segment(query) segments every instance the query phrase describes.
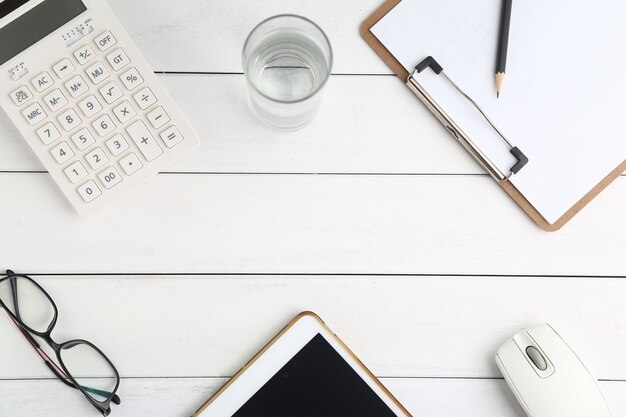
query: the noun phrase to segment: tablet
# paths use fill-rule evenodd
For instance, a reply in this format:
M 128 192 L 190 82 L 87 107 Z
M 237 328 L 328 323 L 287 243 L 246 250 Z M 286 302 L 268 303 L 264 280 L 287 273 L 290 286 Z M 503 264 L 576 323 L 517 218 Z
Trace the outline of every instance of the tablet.
M 337 336 L 314 313 L 306 312 L 299 315 L 221 389 L 195 413 L 193 417 L 347 417 L 351 416 L 368 417 L 411 417 L 407 411 L 357 358 Z

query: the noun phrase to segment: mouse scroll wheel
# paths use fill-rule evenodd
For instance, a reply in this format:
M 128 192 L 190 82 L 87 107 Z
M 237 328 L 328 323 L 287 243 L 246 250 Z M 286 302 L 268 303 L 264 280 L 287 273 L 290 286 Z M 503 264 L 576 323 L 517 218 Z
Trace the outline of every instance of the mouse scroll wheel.
M 542 353 L 536 348 L 532 346 L 528 346 L 526 349 L 526 353 L 530 359 L 533 364 L 541 371 L 545 371 L 548 367 L 547 362 Z

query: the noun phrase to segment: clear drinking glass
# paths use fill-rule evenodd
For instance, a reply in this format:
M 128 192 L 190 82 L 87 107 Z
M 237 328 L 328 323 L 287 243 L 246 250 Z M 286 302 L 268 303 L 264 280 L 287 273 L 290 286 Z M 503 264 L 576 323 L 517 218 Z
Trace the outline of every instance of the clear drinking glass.
M 258 120 L 275 129 L 285 131 L 294 131 L 302 129 L 311 123 L 318 111 L 322 98 L 322 91 L 330 75 L 333 61 L 332 48 L 326 35 L 316 24 L 305 18 L 294 15 L 278 15 L 262 22 L 250 33 L 243 50 L 243 66 L 249 88 L 249 106 L 252 113 Z

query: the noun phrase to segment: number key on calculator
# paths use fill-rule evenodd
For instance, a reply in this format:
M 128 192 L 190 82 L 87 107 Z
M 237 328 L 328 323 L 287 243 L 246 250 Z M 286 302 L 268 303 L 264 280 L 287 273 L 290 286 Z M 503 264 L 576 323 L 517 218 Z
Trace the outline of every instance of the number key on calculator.
M 13 4 L 0 15 L 0 44 L 12 46 L 0 51 L 0 77 L 7 77 L 0 85 L 0 104 L 73 206 L 82 215 L 90 215 L 119 195 L 154 175 L 200 143 L 197 136 L 105 2 L 97 0 L 45 0 L 41 2 L 32 0 Z

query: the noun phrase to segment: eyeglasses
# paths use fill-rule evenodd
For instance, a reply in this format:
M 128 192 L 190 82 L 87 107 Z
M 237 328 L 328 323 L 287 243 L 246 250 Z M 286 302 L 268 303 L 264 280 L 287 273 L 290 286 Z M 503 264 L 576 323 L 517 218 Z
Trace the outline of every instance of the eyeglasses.
M 66 385 L 79 390 L 103 416 L 108 416 L 111 411 L 110 403 L 120 404 L 120 399 L 116 394 L 120 381 L 119 373 L 103 352 L 90 342 L 83 340 L 72 340 L 58 345 L 50 336 L 57 322 L 58 312 L 56 305 L 46 291 L 29 276 L 15 274 L 12 270 L 7 270 L 7 276 L 0 280 L 0 307 L 6 311 L 13 322 L 57 378 Z M 49 357 L 35 340 L 34 336 L 41 338 L 54 350 L 58 363 Z

